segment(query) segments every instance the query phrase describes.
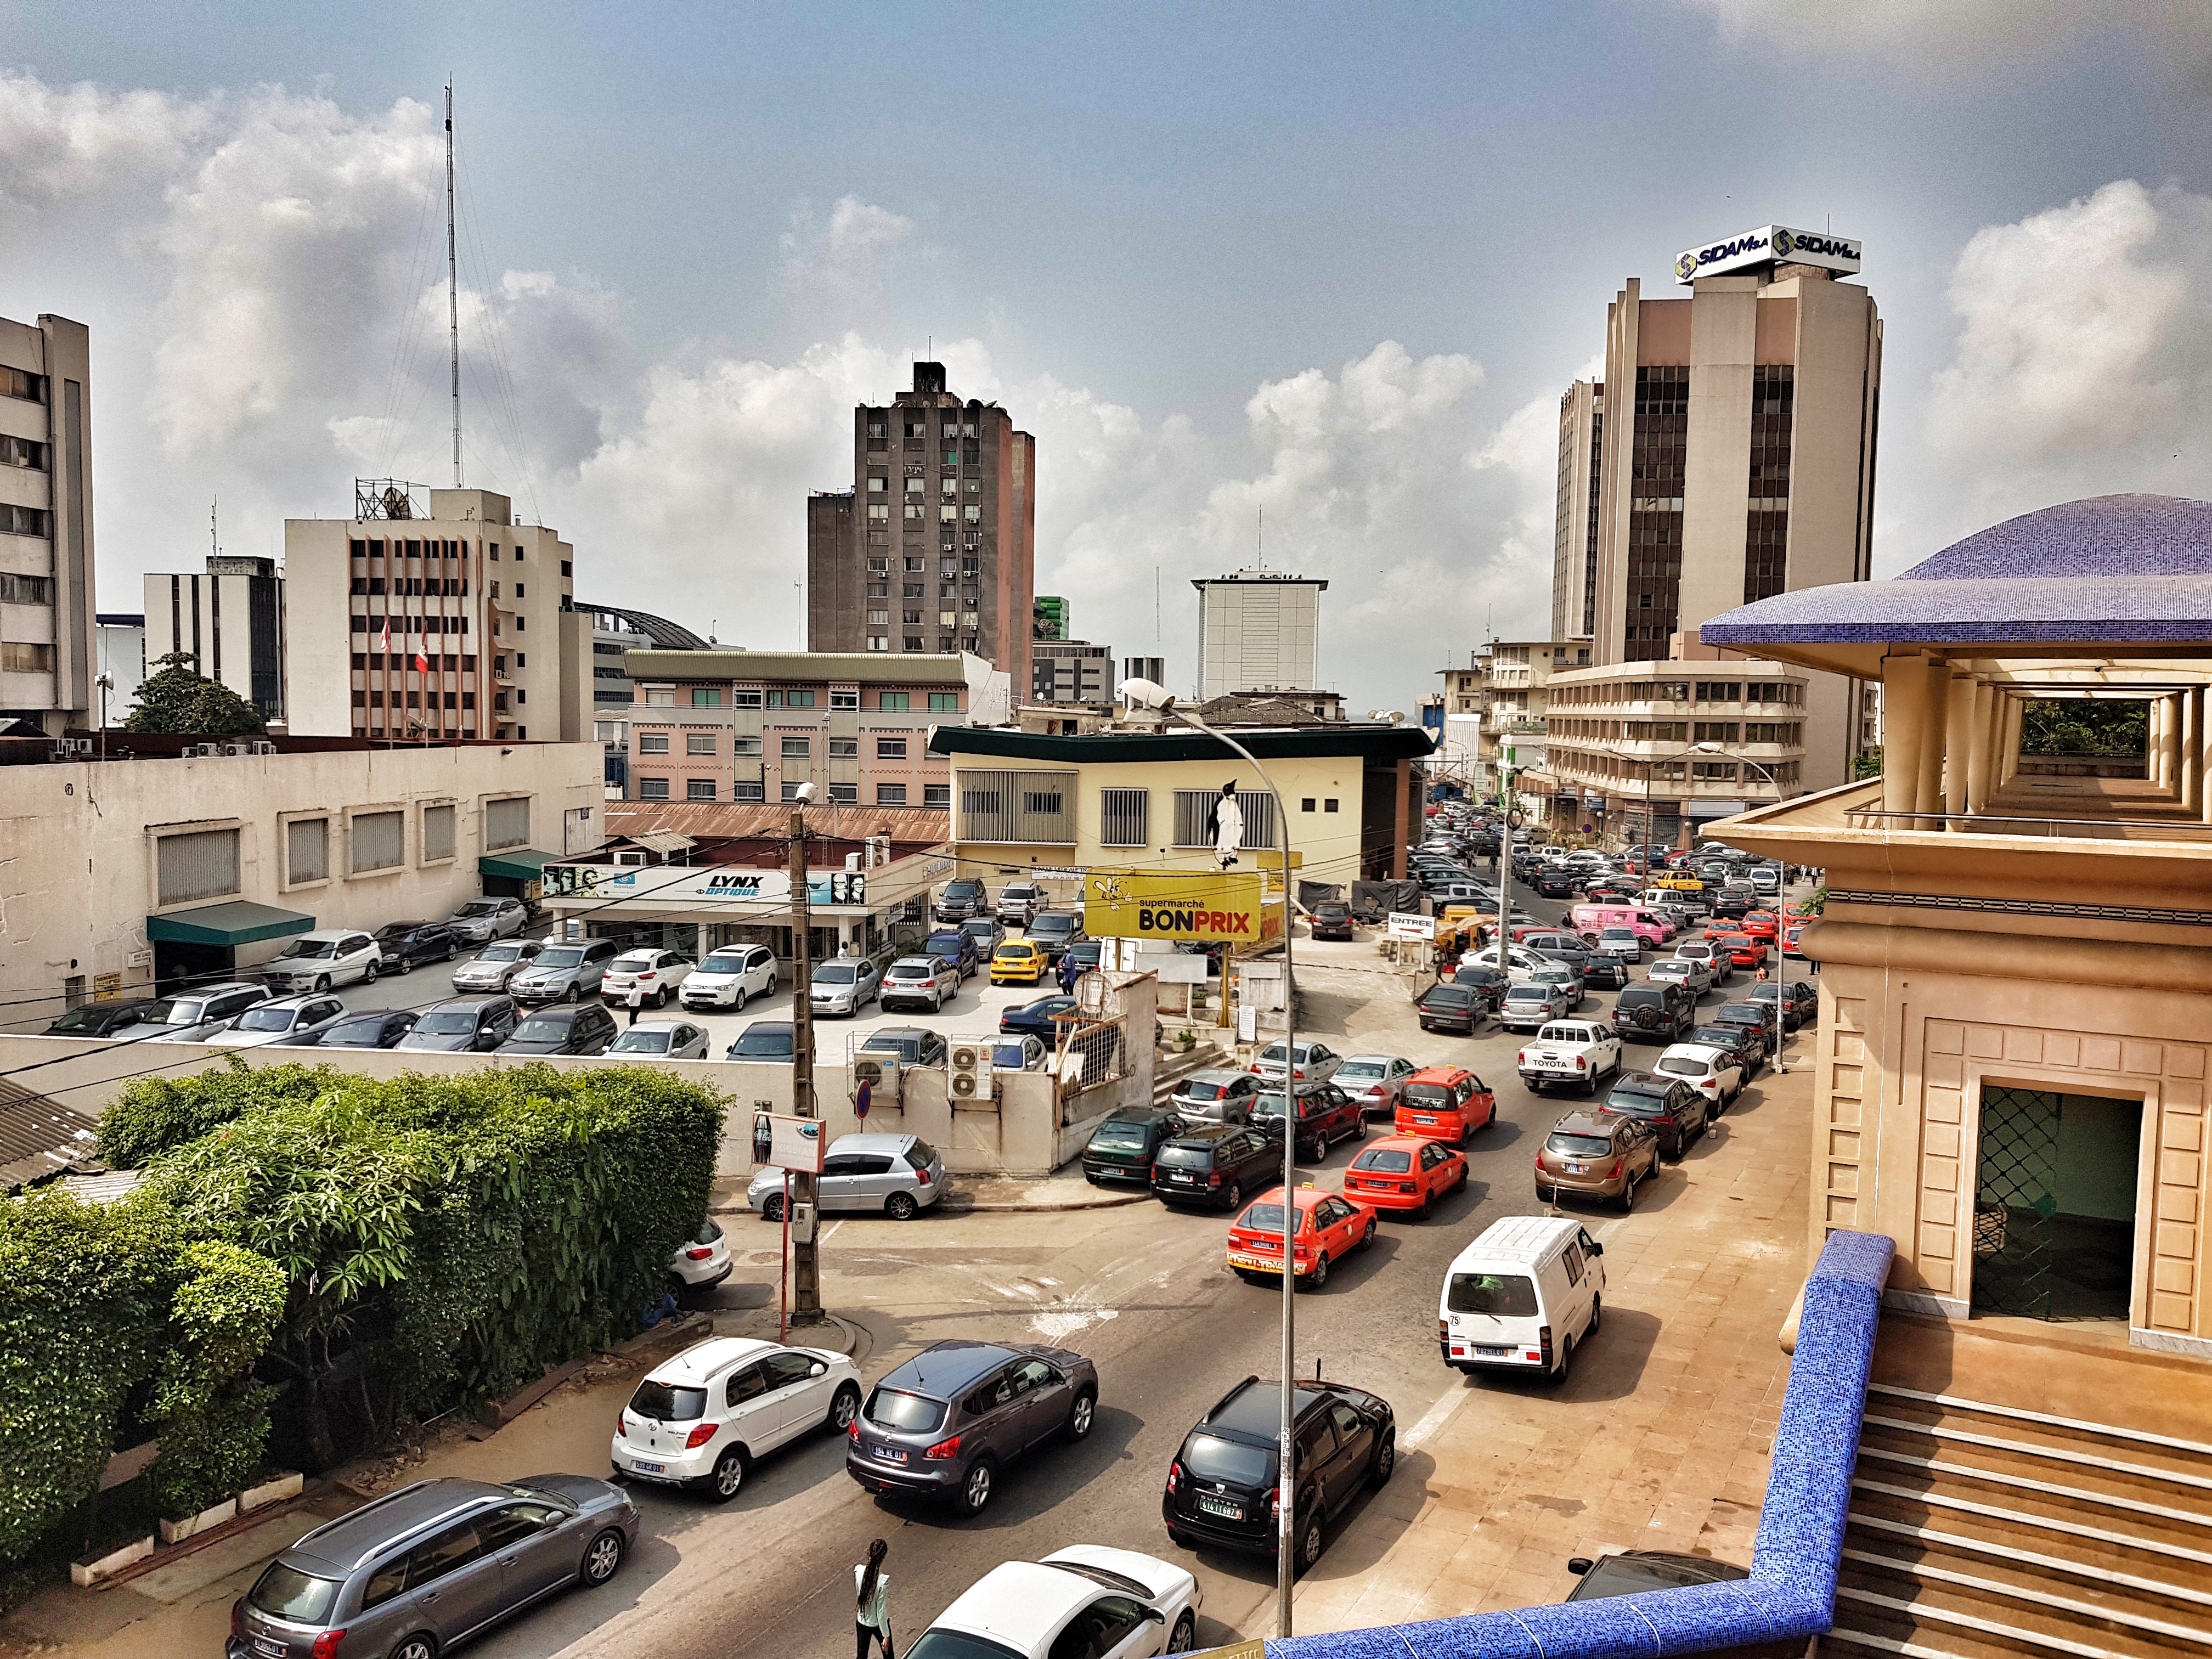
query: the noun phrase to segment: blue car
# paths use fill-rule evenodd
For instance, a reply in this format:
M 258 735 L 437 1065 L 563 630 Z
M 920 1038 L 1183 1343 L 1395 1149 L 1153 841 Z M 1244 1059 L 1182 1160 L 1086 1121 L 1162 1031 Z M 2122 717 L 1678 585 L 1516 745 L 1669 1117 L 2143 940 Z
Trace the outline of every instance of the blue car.
M 1053 1016 L 1074 1009 L 1075 999 L 1070 995 L 1054 994 L 1002 1012 L 1000 1024 L 1000 1033 L 1035 1035 L 1051 1045 L 1059 1034 Z
M 957 969 L 960 979 L 964 981 L 983 968 L 986 959 L 976 936 L 959 927 L 939 929 L 931 933 L 925 941 L 924 952 L 950 963 Z

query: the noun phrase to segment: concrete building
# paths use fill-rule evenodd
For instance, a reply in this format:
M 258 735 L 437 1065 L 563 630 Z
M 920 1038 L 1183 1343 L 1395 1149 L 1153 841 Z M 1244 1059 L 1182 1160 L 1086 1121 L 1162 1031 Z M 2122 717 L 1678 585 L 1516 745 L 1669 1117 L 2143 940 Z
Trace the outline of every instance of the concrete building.
M 588 619 L 590 655 L 588 664 L 578 666 L 577 678 L 588 680 L 593 734 L 605 747 L 606 795 L 610 800 L 622 800 L 627 794 L 629 742 L 628 718 L 635 696 L 626 664 L 629 651 L 646 649 L 683 650 L 714 648 L 711 641 L 665 618 L 629 609 L 586 603 L 574 603 L 571 608 Z
M 860 405 L 854 413 L 854 489 L 810 495 L 807 514 L 807 641 L 816 653 L 981 654 L 1020 688 L 1030 684 L 1036 442 L 995 404 L 961 399 L 948 389 L 943 364 L 916 362 L 911 387 L 884 406 Z
M 1598 591 L 1598 552 L 1604 429 L 1604 384 L 1577 380 L 1562 395 L 1560 405 L 1551 637 L 1554 640 L 1592 637 L 1595 632 Z
M 951 799 L 949 768 L 927 748 L 932 726 L 963 723 L 987 695 L 990 666 L 975 656 L 655 650 L 631 651 L 627 665 L 638 692 L 629 713 L 629 794 L 635 801 L 789 802 L 809 781 L 819 786 L 823 804 L 882 807 L 946 807 Z
M 483 489 L 428 489 L 392 480 L 357 480 L 351 519 L 286 520 L 288 721 L 293 732 L 414 741 L 477 738 L 504 740 L 580 740 L 592 733 L 589 613 L 573 613 L 573 550 L 550 528 L 515 523 L 509 498 Z
M 44 1020 L 87 998 L 136 994 L 185 975 L 228 975 L 267 959 L 293 934 L 319 927 L 376 928 L 398 919 L 440 916 L 487 891 L 520 892 L 547 856 L 587 850 L 599 842 L 600 760 L 594 744 L 386 745 L 358 739 L 283 738 L 229 745 L 221 757 L 187 756 L 183 738 L 110 733 L 104 757 L 57 759 L 46 739 L 0 740 L 0 863 L 6 901 L 0 908 L 0 971 L 9 986 L 50 990 L 49 1002 L 18 1001 L 13 1018 Z
M 1154 656 L 1133 656 L 1122 659 L 1121 680 L 1139 679 L 1164 687 L 1167 683 L 1164 658 Z
M 1118 683 L 1115 680 L 1113 648 L 1079 641 L 1038 641 L 1032 644 L 1032 673 L 1030 700 L 1037 703 L 1105 703 L 1115 701 Z
M 1198 699 L 1201 701 L 1237 690 L 1267 690 L 1312 686 L 1317 683 L 1318 599 L 1328 582 L 1280 572 L 1256 569 L 1231 573 L 1217 579 L 1193 579 L 1200 595 Z
M 53 735 L 96 721 L 95 576 L 88 331 L 83 324 L 42 314 L 34 325 L 0 319 L 0 721 L 17 719 Z
M 228 687 L 268 721 L 284 719 L 284 584 L 273 560 L 258 556 L 209 556 L 204 573 L 148 573 L 143 578 L 147 657 L 155 662 L 174 651 L 187 652 L 197 659 L 198 672 Z
M 104 714 L 100 697 L 96 694 L 91 715 L 95 722 L 119 724 L 126 718 L 146 672 L 146 619 L 143 615 L 132 613 L 98 613 L 96 622 L 97 672 L 109 678 L 111 684 L 105 694 Z

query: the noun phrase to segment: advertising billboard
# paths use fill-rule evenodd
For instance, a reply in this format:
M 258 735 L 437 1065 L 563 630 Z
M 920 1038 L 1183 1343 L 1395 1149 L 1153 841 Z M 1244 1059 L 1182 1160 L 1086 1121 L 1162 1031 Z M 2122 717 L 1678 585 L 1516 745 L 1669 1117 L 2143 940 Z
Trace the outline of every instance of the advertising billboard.
M 1692 285 L 1698 278 L 1784 263 L 1812 266 L 1848 275 L 1861 270 L 1863 244 L 1835 234 L 1771 225 L 1679 252 L 1674 265 L 1678 283 Z
M 1085 877 L 1084 928 L 1095 938 L 1133 938 L 1204 944 L 1252 945 L 1280 937 L 1280 906 L 1265 904 L 1262 878 L 1257 872 L 1140 872 L 1093 869 Z

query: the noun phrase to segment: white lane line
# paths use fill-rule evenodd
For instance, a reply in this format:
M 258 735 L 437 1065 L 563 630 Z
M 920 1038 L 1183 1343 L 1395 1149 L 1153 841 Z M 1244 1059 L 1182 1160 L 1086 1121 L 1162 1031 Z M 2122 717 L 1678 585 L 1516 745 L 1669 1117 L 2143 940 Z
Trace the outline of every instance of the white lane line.
M 821 1234 L 818 1243 L 826 1243 L 842 1226 L 842 1219 L 833 1224 Z

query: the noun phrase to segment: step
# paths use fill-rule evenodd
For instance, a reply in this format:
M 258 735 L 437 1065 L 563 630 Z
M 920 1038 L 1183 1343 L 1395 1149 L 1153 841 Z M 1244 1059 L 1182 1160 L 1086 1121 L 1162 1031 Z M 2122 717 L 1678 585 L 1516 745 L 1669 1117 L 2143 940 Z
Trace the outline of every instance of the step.
M 1909 1597 L 1838 1592 L 1832 1629 L 1819 1638 L 1819 1659 L 1886 1659 L 1886 1656 L 1902 1655 L 1910 1659 L 2124 1659 L 2122 1656 L 2091 1643 L 2066 1638 L 2052 1641 L 2039 1632 L 2012 1628 L 1993 1619 L 1963 1621 L 1933 1612 L 1917 1611 Z
M 2002 1418 L 2066 1430 L 2074 1433 L 2167 1449 L 2212 1461 L 2212 1443 L 2201 1443 L 2114 1425 L 2071 1419 L 2039 1413 L 1885 1384 L 1869 1383 L 1868 1395 L 1978 1414 L 1989 1418 Z
M 2209 1520 L 2203 1512 L 2037 1478 L 1861 1444 L 1856 1475 L 1907 1489 L 1916 1495 L 1955 1497 L 2043 1516 L 2078 1519 L 2108 1528 L 2123 1516 L 2127 1524 L 2119 1530 L 2140 1531 L 2164 1541 L 2190 1547 L 2204 1539 Z
M 2000 1651 L 2075 1656 L 2075 1659 L 2169 1659 L 2175 1654 L 2202 1652 L 2201 1643 L 2189 1637 L 2166 1637 L 2100 1618 L 2083 1617 L 2062 1607 L 2031 1603 L 1987 1591 L 1974 1584 L 1907 1578 L 1846 1559 L 1837 1592 L 1836 1616 L 1840 1635 L 1872 1626 L 1874 1634 L 1889 1634 L 1898 1621 L 1908 1621 L 1923 1634 L 1903 1638 L 1945 1652 L 1957 1652 L 1962 1638 L 1995 1644 Z
M 1869 1424 L 1958 1438 L 1964 1444 L 1980 1440 L 2069 1462 L 2127 1468 L 2150 1478 L 2165 1478 L 2212 1492 L 2212 1448 L 2173 1437 L 2025 1411 L 1880 1387 L 1870 1389 L 1865 1415 Z
M 2086 1624 L 2113 1626 L 2156 1639 L 2212 1645 L 2212 1613 L 2172 1595 L 2172 1588 L 2146 1578 L 2147 1591 L 2053 1561 L 2055 1571 L 1997 1553 L 1955 1552 L 1923 1540 L 1862 1531 L 1847 1537 L 1842 1559 L 1873 1573 L 1911 1581 L 1923 1594 L 1938 1584 L 1986 1601 L 2015 1603 L 2023 1610 Z
M 2200 1474 L 2148 1462 L 2101 1459 L 2090 1452 L 2051 1448 L 2037 1443 L 1944 1425 L 1916 1424 L 1905 1419 L 1869 1417 L 1863 1425 L 1859 1456 L 1895 1465 L 1918 1466 L 1960 1479 L 2002 1484 L 2020 1482 L 2067 1491 L 2086 1502 L 2147 1507 L 2194 1524 L 2212 1526 L 2212 1485 Z
M 2112 1571 L 2136 1572 L 2194 1589 L 2212 1589 L 2212 1538 L 2186 1528 L 2166 1528 L 2123 1512 L 2087 1511 L 2063 1500 L 2051 1501 L 2040 1510 L 2026 1507 L 2021 1498 L 1988 1504 L 1951 1492 L 1855 1476 L 1850 1520 L 1889 1526 L 1925 1527 L 2001 1550 L 2046 1554 Z
M 1913 1520 L 1870 1513 L 1855 1508 L 1848 1513 L 1846 1537 L 1877 1553 L 1917 1550 L 1931 1559 L 1986 1563 L 2007 1573 L 2025 1572 L 2058 1586 L 2083 1579 L 2091 1591 L 2101 1594 L 2101 1586 L 2114 1585 L 2144 1598 L 2145 1606 L 2163 1605 L 2185 1616 L 2212 1608 L 2212 1574 L 2190 1571 L 2192 1565 L 2163 1557 L 2090 1543 L 2041 1529 L 1971 1530 L 1972 1518 L 1963 1526 L 1936 1520 Z M 2071 1547 L 2069 1554 L 2050 1553 Z

